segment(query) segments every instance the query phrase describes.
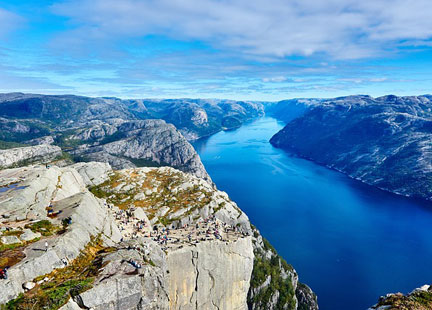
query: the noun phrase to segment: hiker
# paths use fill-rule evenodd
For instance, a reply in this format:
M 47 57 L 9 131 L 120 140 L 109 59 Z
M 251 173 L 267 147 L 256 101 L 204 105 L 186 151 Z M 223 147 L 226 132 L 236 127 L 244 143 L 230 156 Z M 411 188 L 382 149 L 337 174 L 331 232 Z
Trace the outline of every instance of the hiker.
M 65 266 L 69 265 L 68 264 L 68 262 L 66 258 L 62 258 L 61 261 L 64 265 Z
M 6 268 L 0 269 L 0 279 L 4 279 L 7 280 L 8 278 L 8 276 L 7 271 L 8 267 L 4 267 Z
M 45 241 L 45 252 L 49 251 L 48 250 L 48 243 L 49 242 Z
M 136 269 L 140 269 L 141 267 L 141 265 L 135 261 L 133 260 L 131 260 L 129 261 L 131 265 L 135 267 Z

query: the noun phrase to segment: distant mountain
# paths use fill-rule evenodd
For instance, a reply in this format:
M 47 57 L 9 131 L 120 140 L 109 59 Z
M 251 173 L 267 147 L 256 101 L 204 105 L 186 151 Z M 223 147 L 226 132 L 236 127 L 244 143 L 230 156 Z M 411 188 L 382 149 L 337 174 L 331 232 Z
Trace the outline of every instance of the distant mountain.
M 288 123 L 282 130 L 272 137 L 270 142 L 275 146 L 291 151 L 301 156 L 341 171 L 354 178 L 382 189 L 403 195 L 432 199 L 432 96 L 427 95 L 423 96 L 398 97 L 390 95 L 385 97 L 374 98 L 367 96 L 351 96 L 324 100 L 301 116 Z
M 47 95 L 12 93 L 0 94 L 0 116 L 9 120 L 13 119 L 21 124 L 29 127 L 29 131 L 39 129 L 40 125 L 37 121 L 43 121 L 48 128 L 61 130 L 86 127 L 89 122 L 97 120 L 104 121 L 115 119 L 131 120 L 148 119 L 162 119 L 176 126 L 189 141 L 195 139 L 213 134 L 221 130 L 238 127 L 246 121 L 264 114 L 264 106 L 258 102 L 233 101 L 229 100 L 195 99 L 135 100 L 123 100 L 116 98 L 94 98 L 70 95 Z M 0 123 L 0 139 L 4 139 L 1 128 Z M 40 130 L 39 137 L 47 133 Z
M 163 100 L 127 100 L 123 102 L 129 109 L 141 116 L 146 115 L 147 118 L 160 118 L 176 126 L 188 140 L 191 140 L 210 135 L 224 129 L 230 129 L 239 127 L 246 121 L 264 115 L 264 107 L 261 103 L 253 102 L 225 100 L 207 99 L 167 99 Z
M 292 99 L 284 100 L 276 102 L 265 103 L 265 110 L 266 114 L 287 123 L 292 120 L 303 115 L 305 113 L 310 109 L 320 104 L 324 99 L 310 99 L 300 98 L 298 99 Z
M 117 98 L 94 98 L 70 95 L 47 95 L 14 93 L 0 94 L 0 147 L 4 148 L 21 143 L 33 145 L 51 143 L 57 145 L 80 160 L 96 160 L 108 162 L 117 169 L 128 167 L 155 165 L 168 165 L 210 181 L 210 179 L 193 147 L 187 141 L 210 135 L 222 130 L 238 127 L 245 121 L 264 114 L 264 107 L 261 103 L 225 100 L 183 99 L 151 100 L 124 100 Z

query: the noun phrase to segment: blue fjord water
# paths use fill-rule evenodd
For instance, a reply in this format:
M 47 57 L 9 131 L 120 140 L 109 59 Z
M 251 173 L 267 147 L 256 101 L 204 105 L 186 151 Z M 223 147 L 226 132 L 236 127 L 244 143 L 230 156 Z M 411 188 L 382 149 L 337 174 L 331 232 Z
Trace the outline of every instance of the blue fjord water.
M 282 128 L 283 124 L 272 118 L 264 117 L 247 124 L 236 130 L 218 133 L 208 138 L 196 141 L 194 145 L 211 177 L 220 189 L 227 192 L 249 216 L 251 221 L 274 246 L 283 257 L 297 269 L 301 281 L 312 287 L 318 296 L 320 310 L 364 310 L 375 303 L 380 296 L 390 292 L 408 292 L 415 288 L 432 281 L 432 269 L 430 265 L 432 254 L 432 206 L 425 202 L 412 200 L 384 192 L 351 179 L 342 174 L 297 157 L 275 148 L 268 142 L 272 135 Z

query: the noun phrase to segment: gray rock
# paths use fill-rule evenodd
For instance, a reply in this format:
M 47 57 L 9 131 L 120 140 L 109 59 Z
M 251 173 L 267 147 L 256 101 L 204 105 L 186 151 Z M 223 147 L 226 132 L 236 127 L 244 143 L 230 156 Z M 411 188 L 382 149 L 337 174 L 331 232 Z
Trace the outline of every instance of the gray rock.
M 46 145 L 38 145 L 36 146 L 22 147 L 3 150 L 0 150 L 0 168 L 5 168 L 10 167 L 14 165 L 18 165 L 23 162 L 31 162 L 51 160 L 60 155 L 61 155 L 61 150 L 58 146 Z
M 35 233 L 33 232 L 29 229 L 24 229 L 23 233 L 19 237 L 21 241 L 30 241 L 41 237 L 41 234 L 37 232 Z
M 246 299 L 249 288 L 249 282 L 252 271 L 253 261 L 254 256 L 252 246 L 251 238 L 249 236 L 230 243 L 212 242 L 201 243 L 194 247 L 188 247 L 169 253 L 168 257 L 169 281 L 169 292 L 172 309 L 247 309 Z
M 154 165 L 167 165 L 192 174 L 209 181 L 211 180 L 206 171 L 198 155 L 194 149 L 190 144 L 173 125 L 168 124 L 161 120 L 144 120 L 142 121 L 130 121 L 119 124 L 117 128 L 117 133 L 121 133 L 123 137 L 113 142 L 88 148 L 77 149 L 74 153 L 87 159 L 105 162 L 109 162 L 111 166 L 117 169 L 139 166 Z
M 24 143 L 31 145 L 37 145 L 46 144 L 50 145 L 54 143 L 54 138 L 51 136 L 46 136 L 38 138 L 37 138 L 30 140 L 29 140 Z
M 143 221 L 148 222 L 148 219 L 145 213 L 142 208 L 135 208 L 137 209 L 133 212 L 133 215 L 136 219 L 141 220 L 145 220 Z
M 29 281 L 24 283 L 23 282 L 23 286 L 22 284 L 24 290 L 30 290 L 36 286 L 36 283 Z
M 44 208 L 48 205 L 49 201 L 54 198 L 56 211 L 61 209 L 62 213 L 54 220 L 58 226 L 64 217 L 71 217 L 72 222 L 64 234 L 33 243 L 25 249 L 26 258 L 9 269 L 9 280 L 0 282 L 0 304 L 4 303 L 18 295 L 22 290 L 22 283 L 32 280 L 36 277 L 50 273 L 53 269 L 65 267 L 60 259 L 66 258 L 71 260 L 77 257 L 88 242 L 92 236 L 100 235 L 107 244 L 114 244 L 120 241 L 121 234 L 108 212 L 107 207 L 87 190 L 81 177 L 75 169 L 54 167 L 49 169 L 32 167 L 0 171 L 0 177 L 6 176 L 10 173 L 22 176 L 24 183 L 28 182 L 29 186 L 21 190 L 16 190 L 8 193 L 9 200 L 1 205 L 0 212 L 8 207 L 8 203 L 12 200 L 12 206 L 20 205 L 19 212 L 26 213 L 28 209 L 40 207 L 45 212 Z M 33 249 L 45 249 L 44 243 L 47 239 L 49 246 L 49 251 L 36 251 Z M 40 177 L 43 173 L 47 174 L 45 178 Z
M 81 176 L 86 186 L 92 186 L 101 184 L 109 178 L 108 173 L 112 171 L 111 166 L 107 163 L 98 162 L 94 162 L 86 163 L 83 162 L 72 165 L 72 168 L 76 169 Z
M 21 242 L 17 236 L 12 235 L 10 236 L 5 236 L 1 237 L 1 241 L 2 243 L 7 245 L 12 244 L 14 244 L 21 243 Z

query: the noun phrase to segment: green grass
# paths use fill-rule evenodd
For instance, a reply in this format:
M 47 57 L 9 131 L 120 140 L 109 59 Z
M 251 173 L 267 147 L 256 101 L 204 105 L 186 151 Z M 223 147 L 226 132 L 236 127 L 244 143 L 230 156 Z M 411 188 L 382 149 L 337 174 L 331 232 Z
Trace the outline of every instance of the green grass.
M 6 244 L 0 243 L 0 253 L 7 250 L 11 250 L 16 248 L 22 245 L 22 243 Z
M 72 294 L 78 294 L 92 287 L 93 278 L 87 278 L 89 279 L 77 280 L 69 280 L 56 286 L 52 283 L 49 283 L 40 287 L 43 293 L 33 297 L 29 297 L 21 293 L 17 298 L 10 301 L 4 306 L 3 305 L 2 310 L 40 309 L 55 310 L 67 303 Z
M 56 233 L 59 229 L 60 228 L 54 225 L 48 220 L 42 220 L 37 222 L 30 224 L 25 225 L 25 228 L 31 229 L 33 232 L 37 232 L 41 233 L 42 236 L 50 236 Z
M 8 231 L 4 231 L 2 235 L 3 236 L 15 236 L 19 237 L 19 236 L 24 233 L 23 232 L 22 230 L 12 230 Z

